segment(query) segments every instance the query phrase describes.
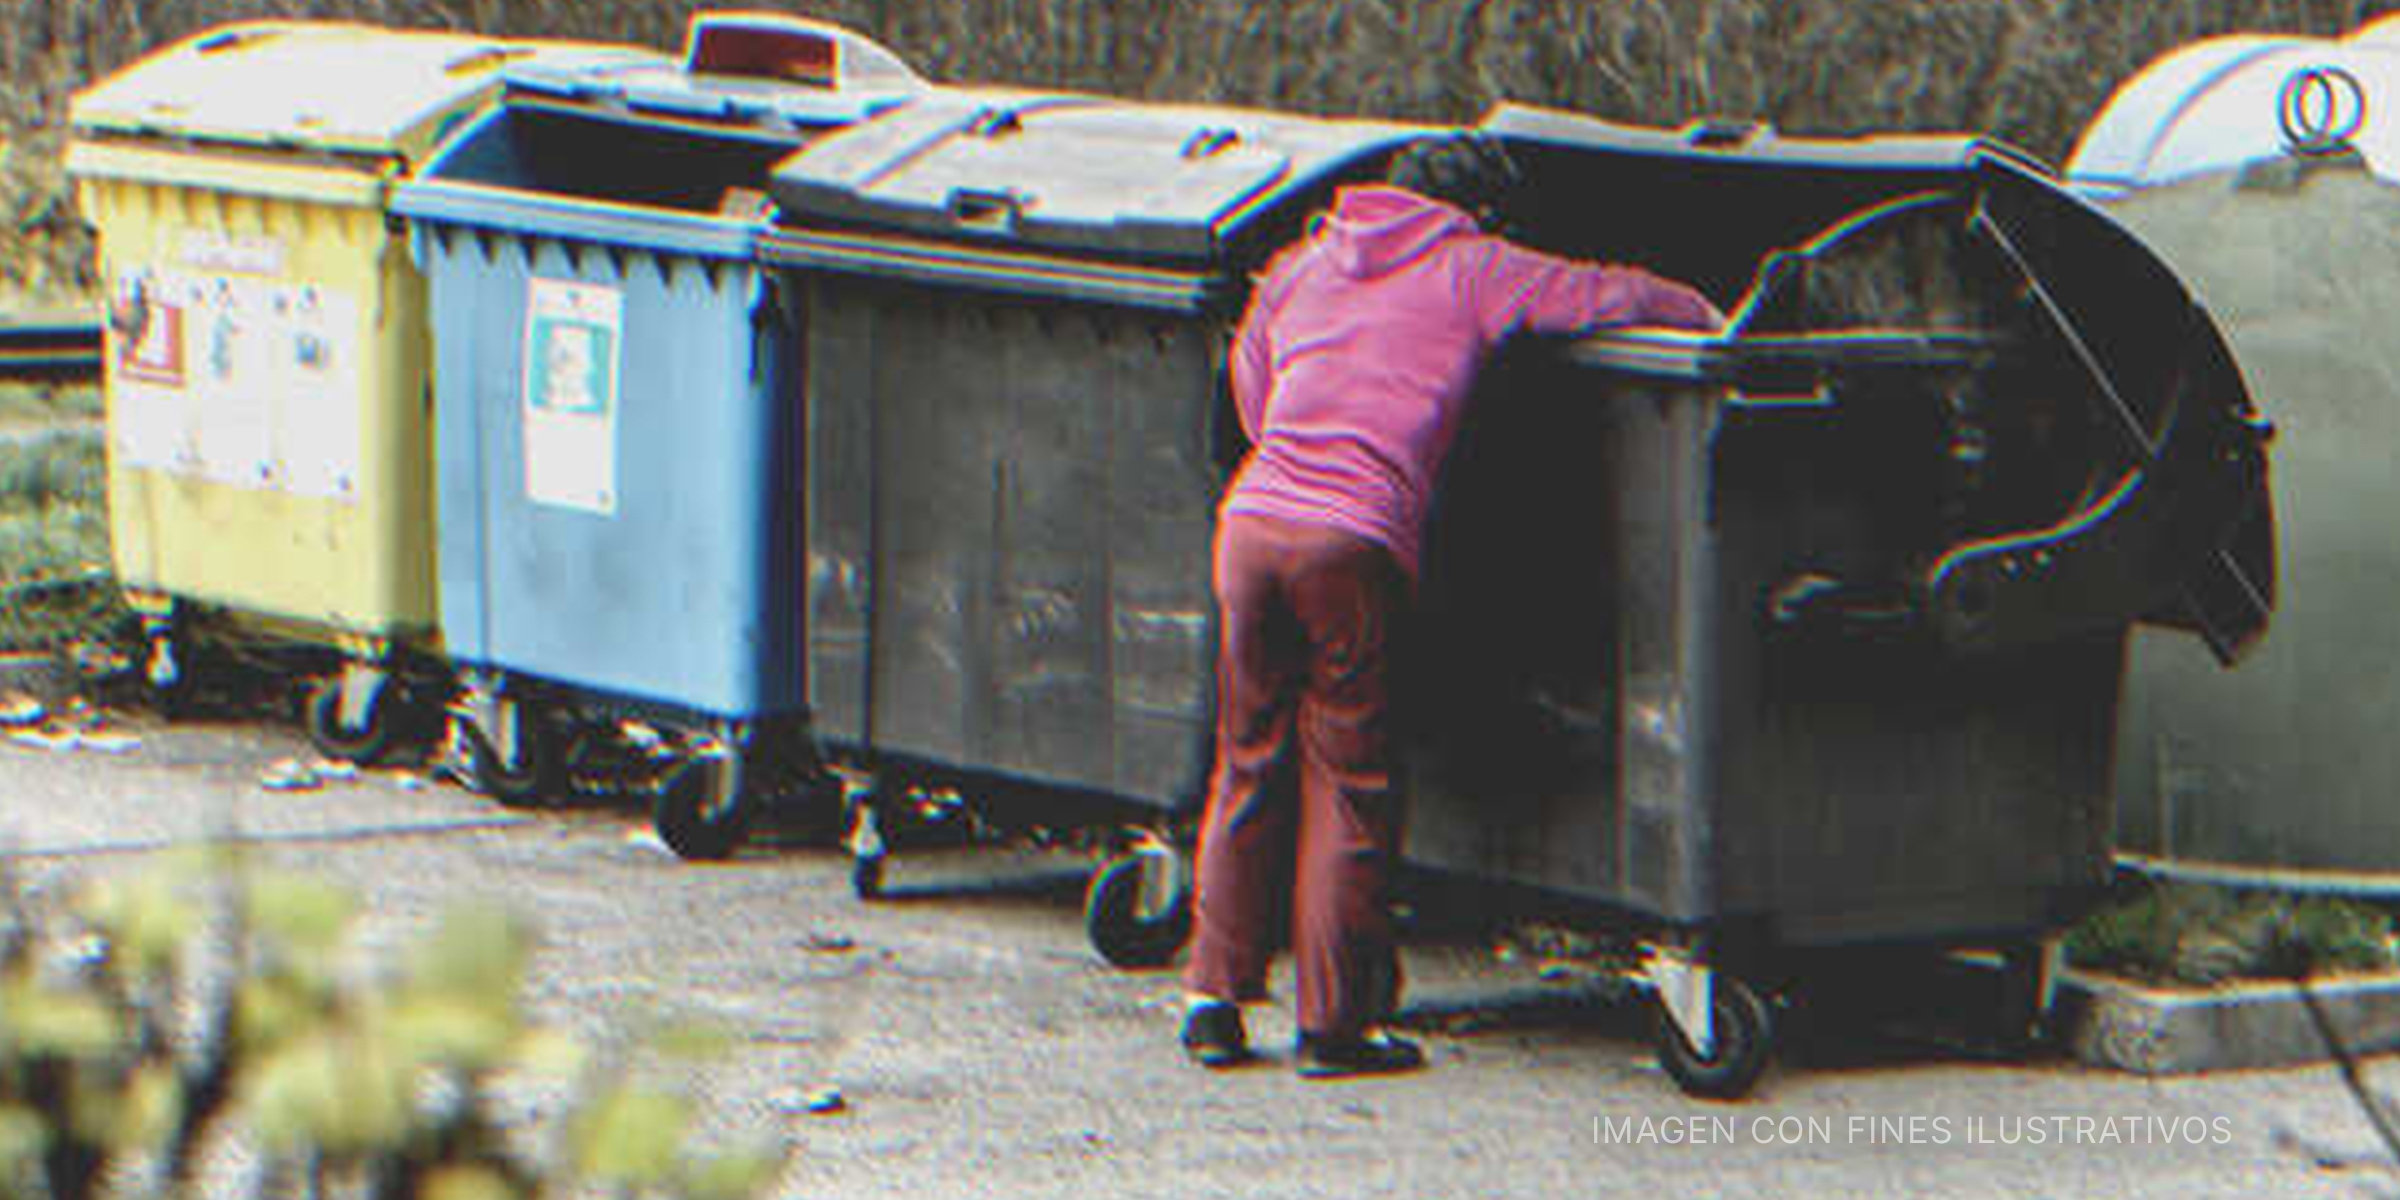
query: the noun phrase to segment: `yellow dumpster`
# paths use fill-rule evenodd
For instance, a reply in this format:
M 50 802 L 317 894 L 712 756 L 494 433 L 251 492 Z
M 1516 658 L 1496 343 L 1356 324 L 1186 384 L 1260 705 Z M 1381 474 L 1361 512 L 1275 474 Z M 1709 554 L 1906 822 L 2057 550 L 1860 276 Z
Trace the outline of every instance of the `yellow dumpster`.
M 386 206 L 391 189 L 495 97 L 498 69 L 531 45 L 339 23 L 276 22 L 225 26 L 160 50 L 76 96 L 68 164 L 84 212 L 97 229 L 109 311 L 106 353 L 109 506 L 115 568 L 131 605 L 149 625 L 151 681 L 171 698 L 182 675 L 173 638 L 193 602 L 260 625 L 297 644 L 329 648 L 340 668 L 311 686 L 304 711 L 321 750 L 364 761 L 381 754 L 412 689 L 390 686 L 404 664 L 437 650 L 426 287 Z

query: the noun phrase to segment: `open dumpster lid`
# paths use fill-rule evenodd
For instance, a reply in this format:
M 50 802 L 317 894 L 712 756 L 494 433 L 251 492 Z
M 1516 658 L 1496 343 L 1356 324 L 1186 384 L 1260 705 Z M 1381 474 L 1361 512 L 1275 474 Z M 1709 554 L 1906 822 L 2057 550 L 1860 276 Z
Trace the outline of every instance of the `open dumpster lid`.
M 1569 112 L 1504 103 L 1487 114 L 1479 129 L 1507 144 L 1527 171 L 1529 183 L 1512 207 L 1518 229 L 1546 248 L 1597 260 L 1638 262 L 1693 283 L 1727 307 L 1754 283 L 1762 259 L 1773 251 L 1799 246 L 1855 215 L 1906 197 L 1955 189 L 1985 169 L 2046 176 L 2039 163 L 2005 143 L 1959 135 L 1887 134 L 1849 138 L 1792 138 L 1755 122 L 1700 122 L 1676 129 L 1634 126 Z
M 2197 629 L 2227 658 L 2262 631 L 2273 606 L 2273 548 L 2263 449 L 2266 433 L 2220 332 L 2172 271 L 2132 234 L 2061 186 L 2039 162 L 2005 145 L 1974 137 L 1905 135 L 1834 139 L 1786 138 L 1760 127 L 1640 129 L 1565 113 L 1508 106 L 1483 125 L 1518 150 L 1528 169 L 1528 214 L 1545 243 L 1599 230 L 1567 249 L 1599 258 L 1646 250 L 1650 264 L 1724 294 L 1744 293 L 1730 340 L 1701 346 L 1695 365 L 1810 356 L 1812 335 L 1834 332 L 1845 355 L 1874 344 L 1846 331 L 1821 331 L 1779 323 L 1816 262 L 1884 222 L 1946 220 L 1975 245 L 1986 296 L 2055 358 L 2069 363 L 2113 455 L 2074 510 L 2051 525 L 1980 538 L 1937 556 L 1920 582 L 1927 609 L 1948 642 L 1967 648 L 2023 644 L 2146 618 Z M 1938 339 L 1904 352 L 1939 350 Z
M 560 106 L 591 115 L 653 123 L 687 121 L 708 126 L 712 131 L 797 142 L 828 127 L 851 124 L 908 102 L 928 86 L 891 51 L 841 26 L 803 18 L 751 13 L 704 13 L 694 17 L 681 59 L 634 48 L 601 48 L 544 55 L 516 63 L 504 72 L 509 104 Z
M 1326 120 L 1227 108 L 1137 105 L 1084 96 L 977 90 L 932 92 L 911 106 L 821 140 L 776 168 L 772 194 L 785 215 L 800 224 L 839 223 L 1054 251 L 1185 260 L 1214 258 L 1247 222 L 1363 157 L 1389 148 L 1419 131 L 1395 124 Z
M 148 56 L 77 95 L 70 112 L 78 134 L 229 143 L 421 160 L 454 126 L 497 92 L 501 67 L 533 51 L 538 43 L 327 22 L 256 22 L 225 26 L 190 38 Z

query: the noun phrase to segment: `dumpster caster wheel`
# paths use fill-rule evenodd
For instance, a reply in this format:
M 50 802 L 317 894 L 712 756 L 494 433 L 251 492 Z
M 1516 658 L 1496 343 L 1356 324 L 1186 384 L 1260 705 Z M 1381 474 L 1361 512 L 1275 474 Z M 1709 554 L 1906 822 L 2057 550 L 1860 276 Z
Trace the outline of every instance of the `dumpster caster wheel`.
M 462 723 L 470 787 L 508 807 L 525 807 L 563 790 L 563 762 L 560 731 L 520 707 L 516 737 L 518 753 L 516 764 L 507 764 L 485 736 L 470 723 Z
M 851 869 L 851 884 L 854 895 L 860 900 L 871 901 L 880 898 L 883 886 L 886 860 L 883 855 L 857 857 L 853 859 Z
M 310 742 L 323 756 L 369 766 L 383 757 L 392 747 L 395 702 L 391 699 L 389 686 L 375 686 L 354 723 L 344 721 L 343 681 L 338 677 L 312 683 L 305 697 L 305 726 Z
M 882 834 L 879 810 L 871 792 L 852 793 L 847 800 L 850 829 L 843 840 L 852 857 L 851 880 L 853 893 L 859 900 L 872 901 L 882 895 L 888 846 Z
M 1660 1063 L 1685 1093 L 1701 1098 L 1727 1100 L 1744 1097 L 1755 1084 L 1773 1053 L 1774 1024 L 1767 1003 L 1748 985 L 1730 974 L 1716 973 L 1711 983 L 1710 1021 L 1713 1046 L 1705 1056 L 1696 1050 L 1662 1004 L 1653 1008 L 1653 1035 Z
M 189 691 L 174 639 L 170 634 L 159 632 L 150 635 L 144 669 L 144 678 L 149 687 L 154 702 L 161 712 L 171 718 L 180 714 Z
M 677 769 L 657 799 L 653 814 L 656 833 L 679 857 L 687 860 L 714 861 L 729 858 L 745 839 L 751 814 L 740 793 L 738 768 L 723 758 L 696 759 Z
M 2007 946 L 2004 950 L 2000 1001 L 1998 1007 L 1999 1042 L 2001 1050 L 2022 1057 L 2040 1051 L 2048 1033 L 2062 942 L 2036 940 Z
M 1085 926 L 1091 945 L 1112 965 L 1125 969 L 1150 969 L 1167 965 L 1188 939 L 1191 921 L 1191 887 L 1181 860 L 1169 849 L 1141 850 L 1110 861 L 1094 876 L 1085 896 Z

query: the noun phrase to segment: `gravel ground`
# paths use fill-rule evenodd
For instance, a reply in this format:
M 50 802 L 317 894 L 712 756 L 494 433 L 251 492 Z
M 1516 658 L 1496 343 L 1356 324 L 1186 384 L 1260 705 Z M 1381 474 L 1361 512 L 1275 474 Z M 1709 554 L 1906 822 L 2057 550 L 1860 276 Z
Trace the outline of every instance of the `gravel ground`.
M 1482 939 L 1420 940 L 1407 952 L 1415 1008 L 1434 1066 L 1414 1077 L 1326 1084 L 1298 1081 L 1287 1068 L 1288 1008 L 1262 1010 L 1252 1024 L 1267 1061 L 1226 1075 L 1203 1075 L 1175 1053 L 1173 977 L 1110 970 L 1083 943 L 1076 897 L 1088 859 L 995 847 L 897 858 L 885 902 L 862 904 L 847 893 L 847 861 L 830 850 L 760 845 L 722 866 L 680 864 L 653 840 L 640 813 L 605 806 L 521 814 L 413 773 L 374 772 L 307 792 L 267 792 L 258 782 L 277 761 L 305 752 L 290 729 L 246 724 L 174 725 L 133 718 L 72 750 L 0 738 L 0 823 L 12 868 L 43 892 L 145 863 L 160 849 L 235 830 L 265 858 L 333 876 L 364 895 L 363 952 L 384 954 L 463 899 L 495 899 L 536 920 L 544 937 L 528 992 L 536 1014 L 595 1040 L 652 1012 L 709 1016 L 735 1034 L 735 1051 L 691 1078 L 720 1132 L 769 1136 L 790 1149 L 781 1196 L 1846 1195 L 2207 1196 L 2400 1194 L 2371 1131 L 2330 1070 L 2314 1069 L 2152 1082 L 2051 1061 L 1998 1063 L 1928 1040 L 1860 1029 L 1793 1052 L 1748 1103 L 1709 1106 L 1684 1099 L 1652 1063 L 1639 1009 L 1604 990 L 1542 983 L 1530 958 L 1503 959 Z M 530 1083 L 506 1097 L 529 1131 L 564 1102 L 559 1085 Z M 840 1093 L 840 1112 L 807 1111 L 828 1088 Z M 1940 1019 L 1945 999 L 1927 996 L 1915 1015 Z

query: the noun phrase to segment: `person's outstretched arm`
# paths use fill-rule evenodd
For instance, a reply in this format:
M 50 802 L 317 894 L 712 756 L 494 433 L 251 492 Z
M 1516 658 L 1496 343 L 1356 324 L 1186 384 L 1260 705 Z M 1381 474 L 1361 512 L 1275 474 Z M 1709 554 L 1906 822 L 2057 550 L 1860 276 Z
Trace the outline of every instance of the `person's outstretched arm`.
M 1496 237 L 1483 240 L 1488 256 L 1473 279 L 1473 299 L 1488 335 L 1494 342 L 1519 329 L 1542 334 L 1570 334 L 1620 326 L 1651 325 L 1706 331 L 1721 329 L 1726 318 L 1699 290 L 1638 267 L 1578 261 L 1527 248 Z

